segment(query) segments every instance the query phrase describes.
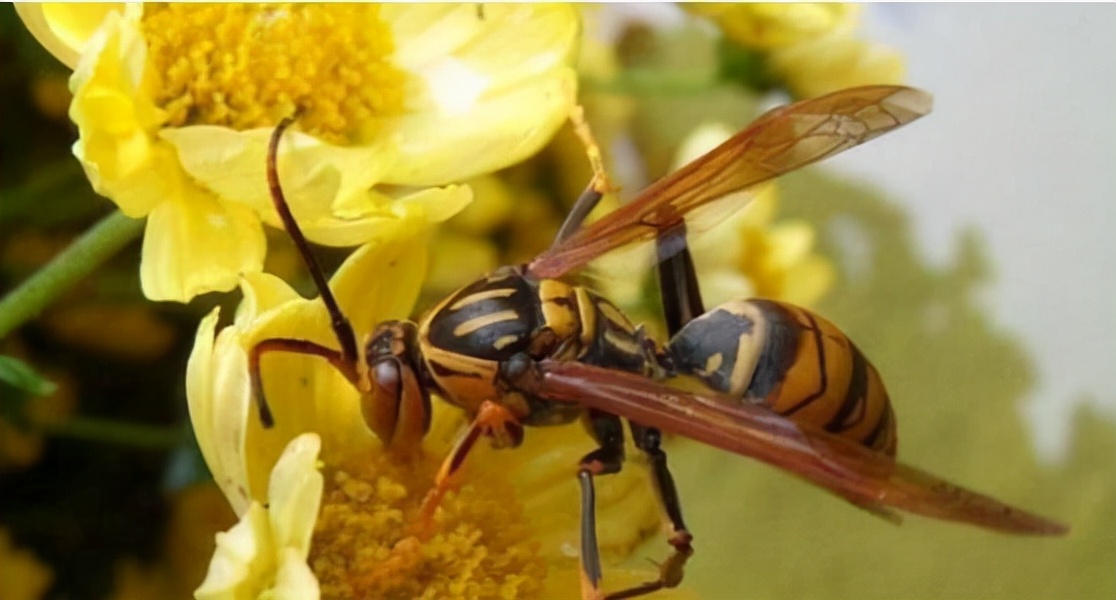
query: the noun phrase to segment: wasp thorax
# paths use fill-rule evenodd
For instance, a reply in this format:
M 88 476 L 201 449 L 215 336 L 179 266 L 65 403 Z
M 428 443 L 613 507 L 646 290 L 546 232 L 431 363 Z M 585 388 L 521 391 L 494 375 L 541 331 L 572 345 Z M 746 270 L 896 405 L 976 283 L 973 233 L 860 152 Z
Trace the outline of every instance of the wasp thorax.
M 365 347 L 365 358 L 368 369 L 369 384 L 361 402 L 362 414 L 367 425 L 386 446 L 404 450 L 417 448 L 430 423 L 430 408 L 428 394 L 421 383 L 417 341 L 417 326 L 411 321 L 388 321 L 379 325 L 369 337 Z

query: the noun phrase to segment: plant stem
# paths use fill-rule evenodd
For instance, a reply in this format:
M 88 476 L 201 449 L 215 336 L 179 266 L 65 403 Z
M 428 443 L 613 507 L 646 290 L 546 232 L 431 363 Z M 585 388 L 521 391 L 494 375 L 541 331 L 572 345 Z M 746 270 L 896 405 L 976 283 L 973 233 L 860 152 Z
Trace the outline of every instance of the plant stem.
M 650 69 L 630 69 L 609 80 L 583 78 L 581 85 L 590 92 L 641 95 L 686 96 L 706 93 L 718 84 L 715 74 L 700 72 L 665 71 Z
M 41 426 L 41 430 L 48 435 L 98 442 L 110 443 L 149 449 L 166 449 L 173 448 L 187 438 L 186 432 L 181 427 L 165 427 L 145 425 L 84 417 L 76 417 L 57 424 Z
M 0 301 L 0 339 L 25 322 L 36 316 L 57 297 L 114 255 L 139 235 L 143 228 L 144 220 L 131 218 L 118 211 L 114 211 L 91 228 L 57 256 L 47 265 L 30 277 Z

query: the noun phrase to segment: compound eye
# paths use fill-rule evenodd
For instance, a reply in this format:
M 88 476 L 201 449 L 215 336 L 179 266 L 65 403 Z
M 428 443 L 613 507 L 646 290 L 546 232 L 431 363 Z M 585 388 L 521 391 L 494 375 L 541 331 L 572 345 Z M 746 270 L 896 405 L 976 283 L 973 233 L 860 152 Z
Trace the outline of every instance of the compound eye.
M 371 392 L 362 397 L 361 405 L 362 415 L 369 428 L 382 440 L 387 442 L 393 439 L 399 416 L 398 412 L 403 390 L 403 379 L 398 361 L 387 359 L 371 365 L 370 374 L 372 381 Z
M 402 392 L 402 376 L 398 363 L 393 360 L 385 360 L 373 366 L 372 373 L 372 377 L 374 381 L 374 395 L 383 400 L 399 401 L 398 400 Z

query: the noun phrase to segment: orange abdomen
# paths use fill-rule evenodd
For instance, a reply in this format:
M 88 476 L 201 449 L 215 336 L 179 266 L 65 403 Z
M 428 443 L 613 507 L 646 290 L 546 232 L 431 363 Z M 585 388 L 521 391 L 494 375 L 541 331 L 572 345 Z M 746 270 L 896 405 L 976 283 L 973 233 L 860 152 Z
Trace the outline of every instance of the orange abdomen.
M 827 320 L 802 308 L 772 300 L 753 299 L 731 301 L 711 310 L 687 324 L 671 340 L 665 350 L 678 374 L 696 377 L 712 389 L 770 409 L 796 422 L 810 424 L 890 455 L 895 454 L 897 440 L 895 417 L 880 375 L 849 338 Z

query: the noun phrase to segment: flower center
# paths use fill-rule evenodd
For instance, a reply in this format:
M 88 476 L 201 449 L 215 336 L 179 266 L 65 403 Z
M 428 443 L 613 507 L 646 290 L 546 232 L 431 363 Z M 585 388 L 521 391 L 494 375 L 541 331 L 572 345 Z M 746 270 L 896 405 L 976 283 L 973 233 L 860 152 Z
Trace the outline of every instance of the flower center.
M 354 142 L 369 137 L 377 119 L 397 113 L 403 105 L 403 74 L 388 61 L 394 45 L 388 26 L 379 18 L 379 6 L 366 4 L 306 5 L 175 4 L 144 7 L 143 27 L 152 68 L 161 79 L 155 102 L 169 113 L 168 125 L 203 124 L 222 125 L 238 130 L 269 126 L 301 109 L 299 118 L 302 129 L 333 142 Z
M 468 475 L 468 483 L 444 498 L 435 517 L 435 533 L 424 542 L 408 533 L 418 518 L 419 506 L 432 481 L 438 464 L 429 458 L 405 463 L 388 455 L 370 457 L 326 475 L 327 485 L 308 560 L 321 585 L 322 597 L 343 599 L 358 598 L 408 599 L 415 598 L 509 599 L 535 597 L 540 593 L 548 568 L 540 553 L 540 545 L 526 525 L 512 485 L 487 468 Z

